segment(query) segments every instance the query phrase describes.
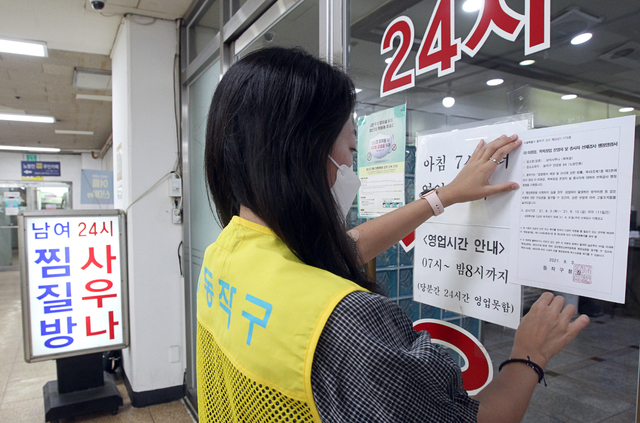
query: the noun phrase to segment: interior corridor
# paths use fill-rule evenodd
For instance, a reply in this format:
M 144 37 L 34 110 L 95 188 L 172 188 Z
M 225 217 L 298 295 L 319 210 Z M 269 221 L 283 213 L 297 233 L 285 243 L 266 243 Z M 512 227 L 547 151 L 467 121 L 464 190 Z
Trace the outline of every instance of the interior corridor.
M 22 333 L 22 320 L 20 294 L 20 276 L 18 271 L 0 271 L 0 339 L 0 423 L 44 423 L 44 412 L 43 387 L 48 381 L 56 380 L 56 368 L 55 361 L 47 361 L 35 363 L 28 363 L 24 361 Z M 62 419 L 60 423 L 84 422 L 153 423 L 191 423 L 195 422 L 187 410 L 183 400 L 141 408 L 132 408 L 122 379 L 117 372 L 117 385 L 124 402 L 117 415 L 113 415 L 109 412 L 91 414 L 74 418 Z

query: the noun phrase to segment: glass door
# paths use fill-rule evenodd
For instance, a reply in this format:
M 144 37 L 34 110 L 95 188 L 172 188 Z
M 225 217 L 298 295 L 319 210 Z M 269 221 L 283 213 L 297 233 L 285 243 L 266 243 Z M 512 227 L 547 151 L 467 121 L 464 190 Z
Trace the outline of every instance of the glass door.
M 17 218 L 19 213 L 26 210 L 71 209 L 71 183 L 16 181 L 0 181 L 0 271 L 19 269 L 18 231 Z

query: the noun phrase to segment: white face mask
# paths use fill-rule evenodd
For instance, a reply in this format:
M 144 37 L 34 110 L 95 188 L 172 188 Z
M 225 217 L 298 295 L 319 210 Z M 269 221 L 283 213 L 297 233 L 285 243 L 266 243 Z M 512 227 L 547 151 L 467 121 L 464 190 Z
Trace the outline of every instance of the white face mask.
M 340 209 L 345 219 L 361 185 L 360 179 L 353 170 L 353 166 L 342 165 L 338 165 L 336 161 L 329 155 L 330 160 L 338 167 L 336 180 L 331 190 L 332 194 Z

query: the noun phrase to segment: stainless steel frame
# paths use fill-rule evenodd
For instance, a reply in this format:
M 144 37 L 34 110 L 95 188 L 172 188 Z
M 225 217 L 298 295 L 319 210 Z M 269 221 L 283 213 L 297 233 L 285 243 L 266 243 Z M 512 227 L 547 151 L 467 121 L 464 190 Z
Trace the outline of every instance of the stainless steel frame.
M 19 227 L 19 240 L 22 308 L 24 348 L 24 357 L 26 362 L 36 362 L 107 351 L 122 349 L 128 347 L 130 343 L 129 320 L 128 273 L 128 262 L 126 232 L 126 216 L 123 210 L 106 210 L 59 210 L 54 212 L 50 211 L 30 211 L 20 213 L 18 217 Z M 28 241 L 25 236 L 27 225 L 30 217 L 82 217 L 108 216 L 118 216 L 120 228 L 119 238 L 121 259 L 121 278 L 122 294 L 121 298 L 122 314 L 123 343 L 64 353 L 33 357 L 31 341 L 31 317 L 29 303 L 29 279 L 27 258 L 25 252 L 28 245 Z

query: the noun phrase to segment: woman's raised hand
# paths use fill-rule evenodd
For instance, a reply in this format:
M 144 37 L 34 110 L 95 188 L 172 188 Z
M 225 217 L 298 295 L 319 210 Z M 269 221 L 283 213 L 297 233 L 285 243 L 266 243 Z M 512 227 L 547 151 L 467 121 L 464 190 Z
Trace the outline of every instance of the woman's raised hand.
M 499 193 L 511 191 L 520 188 L 516 182 L 509 182 L 491 185 L 489 179 L 501 161 L 511 152 L 523 143 L 516 134 L 509 137 L 505 135 L 489 143 L 480 142 L 474 151 L 467 163 L 453 181 L 438 190 L 438 195 L 445 207 L 453 204 L 476 200 Z
M 514 339 L 514 344 L 510 357 L 526 359 L 528 355 L 532 361 L 544 368 L 550 359 L 570 343 L 590 322 L 589 317 L 582 315 L 572 321 L 576 311 L 573 305 L 564 306 L 565 301 L 562 296 L 556 296 L 549 292 L 545 292 L 534 304 L 521 322 Z

